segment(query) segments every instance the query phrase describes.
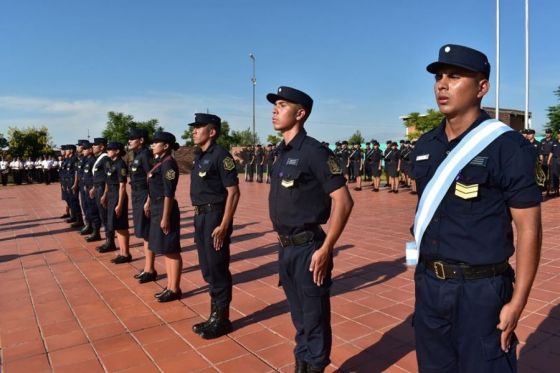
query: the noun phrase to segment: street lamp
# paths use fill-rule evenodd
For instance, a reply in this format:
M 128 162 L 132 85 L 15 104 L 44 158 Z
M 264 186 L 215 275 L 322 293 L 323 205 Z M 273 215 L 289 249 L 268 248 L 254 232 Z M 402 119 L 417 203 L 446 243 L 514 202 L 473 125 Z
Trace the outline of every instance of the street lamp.
M 256 145 L 256 141 L 255 122 L 255 97 L 256 81 L 256 77 L 255 73 L 256 69 L 256 61 L 254 53 L 250 53 L 249 56 L 251 58 L 252 62 L 252 67 L 253 71 L 251 80 L 253 88 L 253 96 L 252 117 L 252 123 L 253 141 L 253 145 Z

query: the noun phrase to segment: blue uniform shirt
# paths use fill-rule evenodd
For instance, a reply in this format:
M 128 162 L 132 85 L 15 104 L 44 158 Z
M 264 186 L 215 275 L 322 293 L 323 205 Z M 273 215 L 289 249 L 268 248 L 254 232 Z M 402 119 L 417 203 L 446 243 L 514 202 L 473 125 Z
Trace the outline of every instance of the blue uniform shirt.
M 303 128 L 287 145 L 282 141 L 278 148 L 278 158 L 274 164 L 271 179 L 271 188 L 269 196 L 269 211 L 274 230 L 278 233 L 284 235 L 295 234 L 310 227 L 326 223 L 330 215 L 331 207 L 330 193 L 346 185 L 346 180 L 342 175 L 340 167 L 333 153 L 314 138 L 308 136 Z
M 133 188 L 139 190 L 147 190 L 148 186 L 147 176 L 152 167 L 153 162 L 151 153 L 149 149 L 143 147 L 134 152 L 134 158 L 130 165 L 129 176 L 130 174 L 130 182 Z
M 421 255 L 428 258 L 478 265 L 492 264 L 506 261 L 514 253 L 512 219 L 509 208 L 526 208 L 539 205 L 542 198 L 535 181 L 535 169 L 536 155 L 531 144 L 515 131 L 510 131 L 501 135 L 473 159 L 459 172 L 435 213 L 424 234 L 421 246 Z M 418 141 L 411 156 L 412 164 L 412 174 L 417 184 L 419 198 L 439 165 L 449 153 L 467 133 L 489 117 L 486 112 L 482 112 L 470 128 L 458 138 L 448 141 L 445 132 L 445 119 L 438 127 L 422 136 Z M 457 183 L 471 187 L 469 195 L 465 198 L 457 195 Z

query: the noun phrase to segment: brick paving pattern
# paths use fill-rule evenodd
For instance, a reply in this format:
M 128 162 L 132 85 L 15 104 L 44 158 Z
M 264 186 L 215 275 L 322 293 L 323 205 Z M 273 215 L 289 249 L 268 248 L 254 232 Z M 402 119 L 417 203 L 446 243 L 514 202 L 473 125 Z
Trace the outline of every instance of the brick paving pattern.
M 205 341 L 191 331 L 191 326 L 207 316 L 210 306 L 206 286 L 200 274 L 193 239 L 193 210 L 188 197 L 189 177 L 183 174 L 178 187 L 184 267 L 182 278 L 183 299 L 160 305 L 152 296 L 165 285 L 163 258 L 156 258 L 156 268 L 160 274 L 158 282 L 141 285 L 131 276 L 144 266 L 140 240 L 131 239 L 133 262 L 122 266 L 109 263 L 114 253 L 100 254 L 93 250 L 98 243 L 88 243 L 59 218 L 63 209 L 58 185 L 31 185 L 0 187 L 0 323 L 1 371 L 9 373 L 27 372 L 254 372 L 293 371 L 293 330 L 283 291 L 278 287 L 276 238 L 268 218 L 267 184 L 241 183 L 242 196 L 235 220 L 231 266 L 234 282 L 232 309 L 233 333 L 217 340 Z M 365 188 L 361 193 L 352 191 L 356 204 L 348 225 L 335 250 L 332 297 L 333 350 L 328 372 L 412 372 L 417 370 L 411 321 L 414 299 L 413 270 L 403 264 L 404 241 L 410 240 L 409 229 L 413 216 L 416 197 L 402 191 L 397 195 L 384 192 L 374 193 Z M 521 372 L 554 372 L 560 363 L 560 199 L 550 199 L 543 204 L 544 236 L 541 265 L 531 297 L 518 328 Z

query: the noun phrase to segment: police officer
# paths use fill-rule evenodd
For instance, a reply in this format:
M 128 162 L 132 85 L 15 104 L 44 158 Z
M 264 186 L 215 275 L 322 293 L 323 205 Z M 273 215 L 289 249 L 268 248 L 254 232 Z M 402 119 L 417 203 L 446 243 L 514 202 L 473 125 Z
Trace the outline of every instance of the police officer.
M 436 208 L 421 241 L 419 263 L 415 272 L 416 298 L 414 320 L 417 359 L 420 372 L 515 372 L 517 339 L 513 333 L 527 300 L 538 265 L 541 239 L 540 210 L 541 197 L 533 176 L 536 156 L 522 136 L 513 130 L 501 134 L 477 155 L 456 175 L 449 174 L 451 185 Z M 420 138 L 412 155 L 412 171 L 416 180 L 421 202 L 427 184 L 446 157 L 472 131 L 490 116 L 480 108 L 481 100 L 489 89 L 490 65 L 484 53 L 462 46 L 449 44 L 440 48 L 438 61 L 427 66 L 427 70 L 435 75 L 434 91 L 439 109 L 445 116 L 440 125 Z M 507 260 L 514 252 L 512 218 L 517 230 L 516 280 L 513 288 L 513 271 Z
M 245 151 L 244 156 L 245 154 L 245 181 L 248 182 L 252 182 L 253 180 L 255 168 L 254 169 L 255 163 L 255 152 L 252 146 L 248 146 Z
M 175 194 L 179 177 L 179 171 L 177 163 L 171 152 L 179 148 L 174 135 L 168 132 L 159 131 L 154 134 L 151 148 L 155 158 L 154 165 L 148 174 L 149 203 L 146 207 L 146 215 L 150 216 L 149 247 L 155 254 L 165 255 L 167 274 L 167 286 L 162 290 L 154 295 L 159 302 L 168 302 L 180 299 L 182 295 L 180 286 L 182 267 L 182 263 L 180 240 L 180 214 Z
M 554 142 L 550 153 L 548 157 L 547 163 L 551 173 L 551 189 L 552 195 L 558 197 L 560 194 L 559 188 L 560 186 L 559 180 L 560 174 L 560 130 L 557 134 L 557 138 Z
M 409 175 L 410 175 L 410 166 L 411 162 L 410 158 L 410 154 L 412 150 L 410 146 L 411 144 L 410 140 L 406 140 L 402 149 L 400 153 L 401 167 L 401 172 L 403 180 L 403 184 L 402 185 L 406 187 L 410 187 L 411 183 Z
M 80 163 L 78 171 L 78 183 L 80 199 L 81 206 L 84 219 L 84 227 L 80 231 L 80 235 L 90 235 L 93 231 L 89 218 L 88 207 L 88 203 L 89 197 L 86 191 L 85 182 L 84 180 L 85 176 L 85 168 L 88 162 L 88 158 L 93 156 L 91 143 L 87 140 L 78 140 L 78 144 L 80 144 L 81 153 L 78 156 Z
M 77 149 L 76 145 L 71 144 L 67 146 L 67 151 L 66 174 L 65 172 L 68 202 L 70 207 L 71 217 L 66 221 L 70 224 L 71 228 L 83 228 L 83 220 L 82 213 L 79 201 L 78 172 L 80 165 L 80 161 L 76 153 Z
M 67 151 L 68 145 L 61 145 L 58 166 L 58 180 L 60 184 L 61 190 L 61 198 L 65 203 L 65 210 L 64 214 L 60 216 L 61 219 L 65 219 L 70 217 L 70 209 L 68 201 L 67 191 L 66 184 L 66 175 Z
M 266 175 L 267 173 L 266 180 L 266 184 L 270 184 L 273 165 L 276 159 L 276 155 L 275 144 L 269 144 L 267 145 L 266 154 Z
M 269 93 L 266 98 L 273 104 L 272 121 L 274 129 L 282 134 L 283 140 L 278 148 L 278 158 L 273 171 L 269 202 L 269 210 L 274 230 L 278 233 L 281 247 L 279 251 L 279 266 L 280 280 L 288 300 L 293 323 L 296 329 L 296 345 L 294 350 L 297 372 L 322 372 L 329 363 L 332 341 L 330 321 L 330 301 L 331 273 L 333 266 L 332 250 L 344 227 L 352 209 L 353 203 L 340 168 L 333 153 L 307 134 L 303 127 L 312 110 L 313 100 L 305 92 L 289 87 L 279 87 L 277 93 Z M 331 212 L 333 216 L 327 234 L 322 230 L 321 225 L 326 223 Z
M 90 193 L 94 185 L 93 170 L 96 158 L 93 154 L 93 146 L 89 141 L 83 142 L 83 154 L 86 161 L 83 170 L 82 182 L 84 195 L 84 211 L 86 218 L 86 220 L 90 228 L 89 230 L 84 228 L 80 233 L 83 235 L 89 235 L 85 238 L 87 242 L 92 242 L 101 240 L 100 232 L 101 221 L 95 200 L 95 196 L 91 197 Z
M 545 133 L 545 137 L 540 143 L 539 156 L 539 160 L 542 166 L 542 169 L 546 177 L 545 187 L 547 196 L 550 196 L 551 192 L 551 177 L 552 171 L 549 167 L 548 160 L 551 153 L 554 142 L 554 140 L 552 137 L 552 129 L 546 129 Z
M 189 124 L 193 129 L 193 141 L 198 147 L 193 170 L 191 174 L 191 188 L 190 192 L 192 204 L 195 208 L 195 240 L 202 274 L 204 279 L 209 285 L 211 300 L 211 312 L 208 320 L 193 326 L 193 331 L 205 339 L 217 338 L 232 331 L 232 327 L 229 317 L 229 306 L 232 299 L 232 278 L 229 270 L 230 256 L 230 239 L 233 227 L 233 219 L 240 195 L 238 184 L 238 178 L 233 158 L 228 151 L 216 143 L 221 127 L 221 120 L 217 115 L 195 113 L 195 121 Z
M 265 156 L 264 151 L 261 144 L 257 144 L 255 152 L 255 158 L 256 176 L 256 180 L 258 183 L 262 183 L 263 181 L 264 167 Z
M 93 147 L 93 152 L 96 158 L 93 167 L 93 187 L 90 191 L 90 198 L 95 198 L 98 212 L 102 223 L 105 228 L 105 243 L 97 247 L 96 250 L 101 253 L 109 252 L 117 249 L 114 240 L 115 232 L 108 229 L 107 218 L 106 189 L 106 182 L 107 178 L 106 171 L 110 166 L 110 160 L 106 152 L 107 140 L 108 139 L 100 137 L 98 138 L 94 138 Z M 89 237 L 85 240 L 89 241 Z
M 393 142 L 392 140 L 388 140 L 387 142 L 386 140 L 386 146 L 384 151 L 383 152 L 383 157 L 384 171 L 386 182 L 385 187 L 390 187 L 390 178 L 388 172 L 387 162 L 385 158 L 388 155 L 392 148 L 392 144 Z M 390 191 L 392 191 L 392 188 L 390 188 Z
M 341 142 L 341 146 L 340 151 L 338 155 L 339 164 L 341 168 L 342 175 L 346 178 L 347 182 L 347 184 L 350 179 L 349 166 L 349 161 L 350 151 L 348 148 L 348 141 L 345 140 Z
M 384 158 L 389 184 L 390 189 L 389 192 L 398 193 L 399 183 L 399 175 L 401 163 L 400 151 L 398 150 L 396 142 L 392 142 L 390 147 Z
M 363 153 L 363 171 L 364 177 L 363 175 L 364 180 L 369 182 L 372 181 L 371 170 L 371 157 L 373 149 L 371 147 L 371 142 L 367 142 Z
M 381 169 L 382 171 L 381 161 L 383 157 L 383 153 L 379 147 L 380 144 L 375 140 L 371 143 L 373 143 L 373 147 L 371 155 L 371 169 L 373 192 L 378 192 L 380 185 Z
M 110 261 L 115 264 L 121 264 L 130 262 L 132 258 L 130 253 L 129 244 L 128 197 L 126 187 L 128 172 L 128 168 L 122 157 L 125 153 L 124 146 L 121 142 L 109 142 L 107 146 L 107 154 L 110 160 L 108 168 L 105 168 L 106 180 L 107 231 L 115 231 L 120 251 L 120 253 Z
M 155 256 L 153 252 L 149 249 L 149 236 L 150 222 L 149 218 L 145 213 L 145 206 L 149 204 L 148 187 L 147 176 L 153 165 L 153 158 L 151 152 L 147 147 L 148 141 L 148 132 L 144 129 L 138 128 L 134 128 L 129 131 L 128 138 L 128 148 L 134 152 L 134 158 L 130 165 L 129 173 L 130 177 L 132 206 L 133 212 L 134 234 L 136 237 L 142 239 L 145 258 L 144 269 L 134 276 L 141 283 L 155 281 L 157 277 L 157 273 L 154 266 Z
M 8 181 L 8 176 L 10 171 L 9 168 L 9 163 L 2 158 L 0 158 L 0 172 L 1 182 L 3 186 L 6 186 Z

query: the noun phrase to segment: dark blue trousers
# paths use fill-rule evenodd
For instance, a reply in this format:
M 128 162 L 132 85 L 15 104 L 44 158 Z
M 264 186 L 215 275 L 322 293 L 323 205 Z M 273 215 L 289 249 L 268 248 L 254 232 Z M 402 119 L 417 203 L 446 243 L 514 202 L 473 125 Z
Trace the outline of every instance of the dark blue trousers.
M 202 276 L 209 286 L 210 295 L 213 302 L 220 307 L 228 307 L 232 299 L 232 277 L 229 269 L 230 259 L 230 240 L 232 232 L 232 224 L 229 228 L 221 249 L 215 250 L 213 243 L 212 231 L 221 224 L 223 216 L 223 211 L 214 211 L 207 213 L 201 214 L 194 216 L 195 239 Z
M 294 355 L 299 360 L 304 361 L 316 368 L 323 368 L 330 364 L 330 355 L 332 344 L 332 332 L 330 322 L 330 289 L 332 282 L 331 276 L 333 265 L 332 256 L 330 259 L 325 279 L 323 285 L 319 287 L 313 281 L 313 274 L 309 270 L 312 255 L 323 244 L 324 234 L 318 239 L 305 245 L 280 247 L 279 252 L 279 268 L 280 280 L 289 304 L 292 320 L 296 330 Z
M 90 198 L 89 193 L 90 188 L 86 187 L 84 199 L 84 203 L 85 207 L 84 206 L 87 221 L 91 224 L 92 227 L 96 229 L 100 229 L 101 225 L 101 221 L 98 209 L 95 198 Z
M 478 373 L 489 372 L 516 372 L 516 353 L 517 337 L 513 336 L 511 347 L 508 353 L 502 351 L 500 345 L 501 331 L 496 328 L 499 323 L 499 314 L 504 304 L 508 303 L 512 297 L 514 275 L 511 269 L 502 275 L 475 280 L 453 279 L 441 280 L 425 269 L 424 264 L 418 264 L 415 275 L 416 306 L 413 320 L 415 333 L 417 359 L 420 372 L 454 372 L 474 372 Z

